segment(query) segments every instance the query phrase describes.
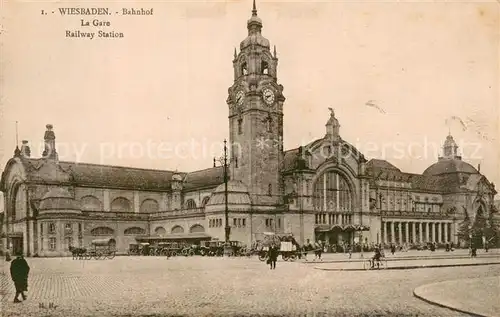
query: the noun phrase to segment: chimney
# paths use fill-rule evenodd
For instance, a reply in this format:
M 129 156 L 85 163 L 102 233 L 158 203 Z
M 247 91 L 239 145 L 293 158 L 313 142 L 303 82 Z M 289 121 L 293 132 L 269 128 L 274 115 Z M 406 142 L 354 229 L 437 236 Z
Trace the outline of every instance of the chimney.
M 51 124 L 47 124 L 46 127 L 46 131 L 44 137 L 45 148 L 42 154 L 42 157 L 47 159 L 51 159 L 58 160 L 58 156 L 55 145 L 55 134 L 53 130 L 53 125 Z
M 31 151 L 27 140 L 22 140 L 22 145 L 20 150 L 23 157 L 27 157 L 29 158 L 31 154 Z

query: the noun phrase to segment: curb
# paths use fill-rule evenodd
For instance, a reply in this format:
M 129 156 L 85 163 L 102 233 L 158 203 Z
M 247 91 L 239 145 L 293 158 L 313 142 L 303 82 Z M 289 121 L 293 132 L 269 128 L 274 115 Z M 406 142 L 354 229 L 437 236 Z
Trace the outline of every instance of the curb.
M 373 271 L 396 270 L 419 269 L 431 268 L 435 268 L 458 267 L 476 266 L 495 265 L 500 265 L 500 262 L 486 262 L 484 263 L 477 263 L 461 264 L 439 265 L 421 265 L 407 266 L 403 266 L 389 267 L 375 270 L 367 269 L 337 268 L 325 268 L 315 267 L 314 269 L 326 271 Z
M 444 308 L 450 309 L 450 310 L 470 315 L 476 317 L 489 317 L 488 315 L 484 315 L 473 312 L 458 308 L 453 307 L 449 305 L 442 304 L 428 299 L 420 295 L 418 295 L 416 291 L 418 288 L 426 286 L 427 285 L 423 285 L 414 289 L 413 292 L 414 297 L 415 297 L 429 304 Z
M 466 255 L 462 256 L 428 256 L 402 257 L 386 258 L 387 262 L 394 261 L 403 261 L 408 260 L 406 261 L 421 260 L 430 260 L 453 259 L 463 259 L 472 258 L 469 256 L 464 256 Z M 315 261 L 304 261 L 300 263 L 306 264 L 310 264 L 333 263 L 349 263 L 362 262 L 366 261 L 369 257 L 362 259 L 355 259 L 337 260 Z M 497 255 L 479 256 L 475 258 L 500 258 L 500 254 Z

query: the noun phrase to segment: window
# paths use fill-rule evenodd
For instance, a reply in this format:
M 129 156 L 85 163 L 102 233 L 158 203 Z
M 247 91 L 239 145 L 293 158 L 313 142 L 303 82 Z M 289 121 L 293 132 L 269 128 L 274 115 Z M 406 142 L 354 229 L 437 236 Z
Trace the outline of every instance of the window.
M 80 223 L 78 223 L 78 236 L 82 236 L 83 235 L 82 224 Z
M 245 227 L 246 227 L 246 220 L 244 217 L 242 220 L 242 226 Z
M 242 127 L 243 119 L 239 118 L 241 119 L 238 119 L 238 134 L 242 134 L 243 133 L 242 131 Z
M 187 200 L 186 204 L 186 208 L 189 209 L 194 209 L 196 208 L 196 204 L 194 200 L 192 199 L 188 199 L 190 200 Z
M 92 229 L 91 233 L 93 236 L 108 235 L 112 235 L 114 234 L 114 230 L 108 227 L 98 227 L 93 229 Z
M 248 73 L 247 69 L 247 65 L 245 61 L 244 63 L 241 64 L 241 72 L 243 75 L 247 75 Z
M 267 119 L 267 132 L 270 133 L 272 132 L 272 120 L 269 116 Z
M 72 224 L 70 223 L 65 223 L 64 231 L 65 235 L 72 234 L 73 230 L 72 232 Z
M 279 217 L 277 220 L 277 227 L 280 228 L 281 228 L 281 220 Z
M 267 62 L 266 61 L 262 61 L 261 66 L 262 74 L 269 74 L 269 67 Z
M 49 237 L 49 250 L 51 251 L 55 251 L 56 249 L 56 239 L 55 237 L 51 237 L 50 239 Z
M 142 235 L 146 233 L 144 229 L 139 227 L 131 227 L 124 230 L 124 235 Z
M 235 218 L 233 218 L 233 224 L 236 228 L 237 224 L 237 219 Z
M 272 184 L 269 184 L 268 187 L 268 196 L 272 196 Z
M 48 224 L 48 233 L 51 234 L 55 234 L 56 232 L 56 228 L 55 223 L 52 223 L 52 222 Z
M 72 246 L 73 246 L 73 238 L 71 237 L 66 237 L 65 240 L 65 247 L 64 245 L 65 250 L 69 250 L 69 247 Z
M 202 206 L 205 207 L 205 206 L 208 202 L 210 198 L 211 197 L 207 196 L 203 198 L 202 202 Z

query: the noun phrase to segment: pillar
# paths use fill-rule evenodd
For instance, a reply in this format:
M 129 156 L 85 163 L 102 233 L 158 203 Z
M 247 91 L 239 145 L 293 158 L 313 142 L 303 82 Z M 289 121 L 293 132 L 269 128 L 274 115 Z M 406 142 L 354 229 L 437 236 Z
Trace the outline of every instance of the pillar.
M 398 222 L 398 239 L 399 237 L 398 243 L 401 244 L 402 244 L 402 224 L 403 224 L 402 222 Z
M 434 242 L 435 240 L 435 231 L 434 224 L 431 222 L 428 223 L 429 227 L 429 238 L 430 242 Z
M 411 242 L 414 243 L 416 242 L 416 224 L 415 222 L 411 222 L 412 233 L 412 237 Z
M 441 222 L 437 224 L 438 226 L 438 237 L 437 242 L 440 243 L 442 242 L 442 224 Z
M 395 232 L 394 227 L 394 222 L 391 221 L 390 223 L 389 221 L 391 233 L 391 240 L 390 238 L 391 242 L 390 240 L 391 243 L 395 243 L 395 237 L 394 237 L 395 235 L 394 230 Z
M 387 224 L 386 222 L 382 222 L 381 233 L 381 242 L 382 244 L 387 243 Z
M 447 243 L 449 242 L 448 233 L 448 225 L 449 225 L 448 223 L 444 223 L 444 242 Z
M 423 243 L 423 223 L 418 221 L 417 226 L 419 230 L 419 243 Z
M 407 243 L 408 245 L 409 241 L 409 226 L 410 228 L 409 224 L 411 223 L 407 222 L 405 224 L 405 243 Z

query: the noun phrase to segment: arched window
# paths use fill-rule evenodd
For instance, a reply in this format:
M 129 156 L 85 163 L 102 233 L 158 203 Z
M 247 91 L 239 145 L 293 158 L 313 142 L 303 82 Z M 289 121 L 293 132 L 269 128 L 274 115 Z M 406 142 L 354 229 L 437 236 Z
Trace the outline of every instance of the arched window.
M 198 224 L 193 225 L 190 229 L 190 233 L 201 233 L 205 232 L 205 230 L 203 226 Z
M 111 204 L 111 211 L 116 212 L 131 212 L 132 210 L 132 205 L 130 201 L 126 198 L 122 197 L 118 197 L 113 200 Z
M 267 132 L 271 133 L 272 131 L 272 121 L 271 117 L 268 117 L 267 120 Z
M 112 235 L 114 234 L 114 230 L 108 227 L 98 227 L 91 230 L 91 235 L 95 236 L 108 235 Z
M 177 225 L 175 226 L 171 229 L 171 233 L 174 234 L 179 234 L 184 233 L 184 229 L 181 226 Z
M 203 198 L 202 203 L 202 207 L 206 207 L 205 206 L 208 202 L 210 198 L 211 197 L 207 196 Z
M 245 62 L 244 61 L 241 65 L 241 74 L 243 75 L 247 75 L 248 73 L 247 67 L 247 63 Z
M 131 227 L 124 230 L 124 235 L 142 235 L 146 233 L 145 229 L 138 227 Z
M 352 212 L 352 199 L 353 199 L 351 191 L 347 181 L 344 176 L 334 171 L 326 172 L 318 178 L 314 186 L 314 209 L 323 211 Z
M 267 61 L 262 61 L 261 66 L 262 75 L 263 74 L 269 74 L 269 66 Z
M 158 236 L 162 236 L 166 235 L 166 231 L 164 227 L 157 227 L 155 230 L 155 234 L 160 235 Z
M 145 199 L 142 203 L 140 207 L 140 212 L 143 213 L 155 213 L 159 211 L 159 205 L 157 201 L 153 199 Z
M 243 132 L 242 127 L 243 121 L 244 120 L 240 118 L 237 122 L 238 122 L 238 134 L 242 134 Z
M 81 198 L 81 202 L 82 210 L 87 211 L 101 211 L 103 210 L 102 205 L 99 199 L 94 196 L 90 195 Z
M 189 201 L 188 199 L 185 205 L 187 209 L 194 209 L 196 208 L 196 204 L 194 200 L 193 199 L 189 199 Z

